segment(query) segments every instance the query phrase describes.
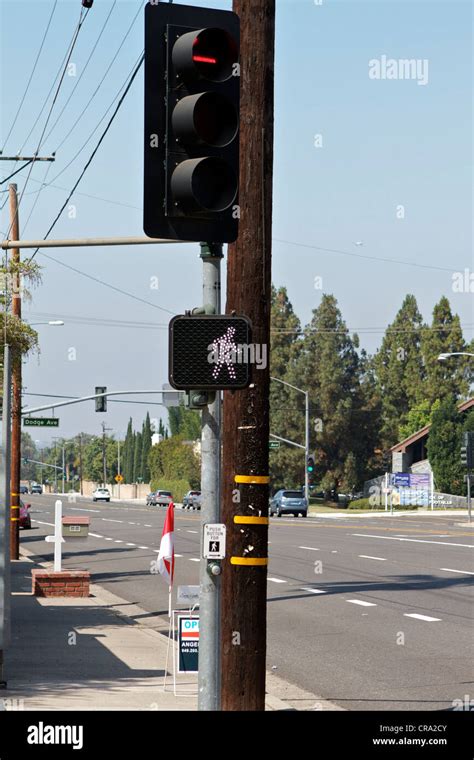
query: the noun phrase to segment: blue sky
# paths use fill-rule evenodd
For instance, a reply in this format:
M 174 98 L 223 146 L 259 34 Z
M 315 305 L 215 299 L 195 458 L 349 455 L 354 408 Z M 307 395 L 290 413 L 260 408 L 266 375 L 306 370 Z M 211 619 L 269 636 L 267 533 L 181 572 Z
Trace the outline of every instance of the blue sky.
M 277 0 L 275 91 L 275 129 L 273 282 L 285 286 L 302 323 L 308 322 L 323 293 L 334 293 L 349 328 L 359 331 L 362 346 L 373 352 L 408 291 L 415 294 L 426 321 L 440 296 L 447 295 L 465 327 L 466 339 L 473 338 L 472 293 L 453 293 L 452 273 L 472 267 L 472 7 L 470 2 L 411 1 L 339 2 L 332 0 Z M 199 249 L 191 245 L 123 248 L 57 249 L 45 253 L 104 282 L 102 286 L 38 254 L 44 280 L 23 312 L 31 322 L 63 317 L 64 328 L 40 326 L 41 354 L 29 359 L 23 374 L 27 392 L 84 395 L 100 384 L 112 389 L 160 387 L 167 379 L 167 324 L 171 316 L 201 303 Z M 43 143 L 40 153 L 58 152 L 45 181 L 53 183 L 36 196 L 48 165 L 35 164 L 21 203 L 20 220 L 23 238 L 42 238 L 95 147 L 106 121 L 93 133 L 132 69 L 143 48 L 143 16 L 141 12 L 108 75 L 84 115 L 63 145 L 59 146 L 92 96 L 141 4 L 141 0 L 118 0 L 90 63 L 50 137 Z M 20 115 L 6 147 L 4 143 L 32 69 L 54 0 L 0 0 L 0 74 L 1 142 L 5 155 L 15 154 L 34 126 L 23 152 L 35 151 L 48 109 L 37 117 L 62 61 L 79 17 L 80 0 L 59 0 L 42 54 Z M 50 237 L 141 235 L 143 80 L 141 71 L 72 202 L 75 208 L 63 214 Z M 103 418 L 117 435 L 124 432 L 130 414 L 139 425 L 148 407 L 111 403 L 107 415 L 95 414 L 91 405 L 62 410 L 58 435 L 69 436 L 81 430 L 98 434 Z M 114 0 L 96 0 L 80 33 L 71 61 L 76 67 L 76 76 L 66 76 L 47 130 L 53 125 L 76 84 Z M 427 60 L 428 81 L 423 86 L 415 79 L 370 79 L 369 61 L 380 58 Z M 105 326 L 104 320 L 148 323 L 144 326 Z M 147 301 L 148 305 L 108 289 L 107 283 Z M 1 233 L 8 229 L 7 205 L 0 214 Z M 161 406 L 150 406 L 150 416 L 167 418 Z M 15 168 L 10 163 L 0 162 L 2 179 Z M 22 194 L 27 169 L 15 178 Z M 68 168 L 64 168 L 92 134 L 85 148 Z M 195 2 L 229 9 L 228 2 Z M 155 276 L 159 282 L 158 290 L 149 287 Z M 397 218 L 397 208 L 404 206 L 404 218 Z M 29 405 L 41 400 L 26 395 Z M 322 277 L 322 290 L 313 286 Z

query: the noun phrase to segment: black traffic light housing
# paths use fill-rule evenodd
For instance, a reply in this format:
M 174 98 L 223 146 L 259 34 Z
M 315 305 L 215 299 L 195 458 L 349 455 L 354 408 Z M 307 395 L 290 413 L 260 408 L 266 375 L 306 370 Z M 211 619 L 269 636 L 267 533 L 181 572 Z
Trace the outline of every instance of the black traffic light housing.
M 469 470 L 474 470 L 474 432 L 464 432 L 463 437 L 463 444 L 461 447 L 461 464 Z
M 307 460 L 307 469 L 308 473 L 312 474 L 314 471 L 315 464 L 314 457 L 310 456 L 309 456 Z
M 172 319 L 169 326 L 169 381 L 171 386 L 179 390 L 193 391 L 195 395 L 199 395 L 199 391 L 210 391 L 222 389 L 243 389 L 251 383 L 251 324 L 249 318 L 242 316 L 208 315 L 179 315 Z
M 144 225 L 145 235 L 168 239 L 197 241 L 204 240 L 217 243 L 234 241 L 238 234 L 239 131 L 240 77 L 239 57 L 240 29 L 239 18 L 234 12 L 166 3 L 147 4 L 145 10 Z
M 95 412 L 107 412 L 107 396 L 103 396 L 95 399 Z M 107 387 L 99 386 L 101 387 L 95 387 L 95 394 L 107 393 Z

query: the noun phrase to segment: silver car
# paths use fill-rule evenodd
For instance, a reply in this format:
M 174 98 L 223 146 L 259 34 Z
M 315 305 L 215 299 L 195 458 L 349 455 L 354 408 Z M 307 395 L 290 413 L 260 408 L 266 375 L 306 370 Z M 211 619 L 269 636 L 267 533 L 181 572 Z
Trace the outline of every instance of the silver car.
M 302 517 L 307 517 L 308 503 L 304 495 L 301 491 L 285 490 L 283 489 L 278 491 L 270 501 L 270 508 L 269 506 L 270 517 L 276 514 L 279 518 L 284 514 L 293 514 L 296 518 L 300 513 Z

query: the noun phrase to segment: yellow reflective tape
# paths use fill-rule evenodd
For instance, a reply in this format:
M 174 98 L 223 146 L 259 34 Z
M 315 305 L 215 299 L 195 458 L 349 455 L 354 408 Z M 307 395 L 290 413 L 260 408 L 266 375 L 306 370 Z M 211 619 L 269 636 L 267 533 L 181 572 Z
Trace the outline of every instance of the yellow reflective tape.
M 9 519 L 11 519 L 11 521 L 20 521 L 18 520 L 21 518 L 13 517 Z
M 248 516 L 250 517 L 239 515 L 235 515 L 234 518 L 234 522 L 238 524 L 269 524 L 269 517 L 256 517 Z
M 233 565 L 256 566 L 266 566 L 268 563 L 268 558 L 251 558 L 235 557 L 231 557 L 230 561 Z
M 11 492 L 11 496 L 17 496 L 21 495 L 19 493 Z
M 268 484 L 270 481 L 270 476 L 264 475 L 235 475 L 234 479 L 236 483 L 257 484 Z
M 19 510 L 20 508 L 20 506 L 18 505 L 10 505 L 11 510 L 15 509 Z

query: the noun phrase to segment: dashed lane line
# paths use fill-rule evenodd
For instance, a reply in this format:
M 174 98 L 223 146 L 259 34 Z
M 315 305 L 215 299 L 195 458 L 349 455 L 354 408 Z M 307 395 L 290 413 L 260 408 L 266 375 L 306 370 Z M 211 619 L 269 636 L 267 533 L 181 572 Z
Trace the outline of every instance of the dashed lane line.
M 272 577 L 268 577 L 267 580 L 276 583 L 287 583 L 287 581 L 280 579 Z
M 442 619 L 427 616 L 415 613 L 404 613 L 404 616 L 428 622 L 438 622 Z
M 299 549 L 315 551 L 319 551 L 319 548 L 304 546 L 300 546 L 298 547 Z
M 453 546 L 467 548 L 474 548 L 474 545 L 457 543 L 453 542 L 440 542 L 427 540 L 408 538 L 402 538 L 386 536 L 375 535 L 365 534 L 350 534 L 358 537 L 371 538 L 375 538 L 387 540 L 393 540 L 409 542 L 424 543 L 439 545 L 449 546 Z
M 361 558 L 364 558 L 372 560 L 385 561 L 387 561 L 386 558 L 382 558 L 368 555 L 357 555 Z
M 197 534 L 198 534 L 198 531 L 192 530 L 187 530 L 188 533 Z
M 326 594 L 327 592 L 323 590 L 308 587 L 304 587 L 299 590 L 309 592 L 315 594 Z
M 350 603 L 366 607 L 377 606 L 377 604 L 368 602 L 363 600 L 345 600 L 349 603 Z
M 439 569 L 446 572 L 450 572 L 459 574 L 474 575 L 474 572 L 462 570 L 453 569 L 449 568 L 441 568 Z

